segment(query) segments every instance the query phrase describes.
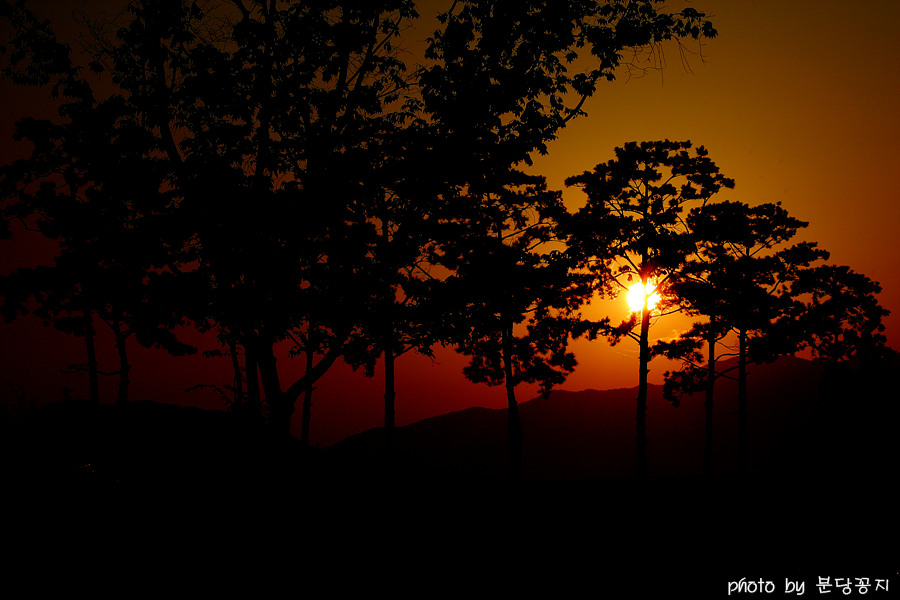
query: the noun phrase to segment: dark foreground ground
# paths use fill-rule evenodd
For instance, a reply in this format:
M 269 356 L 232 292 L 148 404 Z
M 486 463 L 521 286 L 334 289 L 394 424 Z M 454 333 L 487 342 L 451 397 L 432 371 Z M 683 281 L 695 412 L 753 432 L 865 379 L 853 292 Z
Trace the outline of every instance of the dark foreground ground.
M 151 403 L 94 407 L 75 402 L 48 406 L 34 419 L 6 433 L 4 451 L 5 574 L 8 581 L 19 579 L 34 592 L 53 586 L 130 597 L 139 590 L 210 595 L 223 588 L 243 597 L 291 596 L 330 597 L 429 597 L 512 595 L 555 598 L 658 598 L 795 597 L 784 593 L 786 581 L 805 583 L 805 597 L 828 597 L 817 589 L 818 577 L 871 579 L 870 598 L 888 598 L 900 589 L 897 473 L 889 456 L 863 464 L 864 456 L 848 457 L 841 469 L 736 475 L 598 479 L 512 483 L 436 473 L 430 477 L 323 450 L 304 450 L 293 440 L 273 441 L 270 436 L 225 414 Z M 728 594 L 729 581 L 772 581 L 773 594 Z M 890 595 L 874 589 L 876 579 L 889 579 Z

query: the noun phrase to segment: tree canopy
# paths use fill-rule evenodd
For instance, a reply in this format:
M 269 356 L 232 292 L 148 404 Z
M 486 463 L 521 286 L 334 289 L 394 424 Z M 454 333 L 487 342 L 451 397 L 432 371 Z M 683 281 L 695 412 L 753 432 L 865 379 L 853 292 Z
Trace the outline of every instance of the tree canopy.
M 598 286 L 606 290 L 607 295 L 614 296 L 636 284 L 640 284 L 641 307 L 618 325 L 605 327 L 605 335 L 614 343 L 627 336 L 639 343 L 639 385 L 636 410 L 638 463 L 638 472 L 646 475 L 646 411 L 649 364 L 652 357 L 649 336 L 651 317 L 660 315 L 666 306 L 677 302 L 670 289 L 685 267 L 688 257 L 694 250 L 693 239 L 685 222 L 685 212 L 690 206 L 703 207 L 721 189 L 734 187 L 734 181 L 722 175 L 704 147 L 692 148 L 691 142 L 632 142 L 615 150 L 616 158 L 596 166 L 593 170 L 567 179 L 566 184 L 583 187 L 588 201 L 572 218 L 571 249 L 581 262 L 598 280 Z M 650 306 L 650 298 L 655 294 L 662 300 L 659 307 Z

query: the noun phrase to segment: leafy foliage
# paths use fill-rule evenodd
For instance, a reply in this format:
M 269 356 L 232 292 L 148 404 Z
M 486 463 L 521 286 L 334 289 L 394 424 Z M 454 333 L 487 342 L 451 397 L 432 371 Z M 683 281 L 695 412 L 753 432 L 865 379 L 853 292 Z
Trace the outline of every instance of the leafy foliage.
M 465 198 L 452 221 L 460 235 L 444 248 L 444 263 L 454 271 L 446 283 L 458 305 L 448 324 L 451 339 L 472 359 L 464 373 L 470 380 L 495 385 L 539 382 L 545 394 L 554 385 L 562 382 L 575 365 L 574 355 L 567 350 L 569 337 L 585 330 L 578 308 L 590 296 L 590 283 L 574 271 L 566 254 L 551 246 L 560 242 L 558 220 L 565 211 L 559 193 L 547 190 L 543 178 L 516 173 L 514 183 L 497 193 L 480 198 Z
M 794 303 L 790 292 L 792 284 L 809 266 L 828 257 L 827 253 L 808 241 L 786 246 L 807 223 L 794 218 L 777 202 L 754 206 L 728 201 L 706 205 L 691 211 L 686 220 L 696 249 L 672 287 L 687 313 L 707 319 L 696 324 L 675 342 L 663 342 L 657 345 L 656 352 L 686 362 L 686 368 L 677 374 L 667 374 L 667 396 L 674 400 L 680 395 L 711 385 L 709 370 L 698 366 L 703 357 L 698 350 L 704 342 L 710 347 L 707 359 L 714 364 L 720 357 L 733 356 L 735 352 L 715 353 L 715 347 L 733 331 L 748 336 L 748 346 L 744 351 L 758 360 L 766 360 L 793 350 L 792 344 L 780 329 L 773 329 L 773 323 L 785 316 Z M 727 373 L 713 370 L 714 379 Z
M 583 265 L 592 272 L 608 295 L 614 295 L 635 281 L 651 282 L 664 301 L 672 295 L 667 290 L 693 250 L 693 241 L 684 220 L 686 209 L 692 204 L 705 205 L 720 189 L 733 187 L 733 180 L 723 177 L 703 146 L 693 149 L 690 142 L 631 142 L 615 150 L 616 158 L 578 176 L 567 178 L 566 185 L 583 187 L 589 201 L 572 219 L 572 247 Z M 638 319 L 633 315 L 618 326 L 606 332 L 614 342 L 630 334 Z

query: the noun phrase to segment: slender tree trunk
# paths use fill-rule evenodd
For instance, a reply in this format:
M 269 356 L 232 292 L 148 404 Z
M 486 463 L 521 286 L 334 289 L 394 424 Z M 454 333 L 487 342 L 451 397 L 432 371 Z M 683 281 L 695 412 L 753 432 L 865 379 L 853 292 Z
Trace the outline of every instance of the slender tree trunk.
M 384 355 L 384 437 L 385 449 L 388 455 L 392 454 L 394 445 L 395 423 L 395 401 L 396 397 L 395 382 L 395 358 L 393 348 L 393 326 L 390 322 L 385 330 Z
M 303 447 L 308 447 L 310 442 L 310 424 L 312 403 L 313 381 L 309 378 L 305 387 L 301 415 L 302 419 L 301 426 L 301 443 Z M 305 353 L 305 374 L 308 375 L 312 372 L 314 354 L 312 342 L 312 335 L 310 331 L 307 337 L 307 347 Z
M 513 348 L 513 324 L 511 318 L 505 318 L 501 336 L 505 385 L 508 404 L 508 442 L 509 476 L 510 481 L 514 483 L 520 482 L 522 478 L 522 462 L 523 440 L 522 427 L 517 403 L 515 395 L 515 384 L 512 364 Z
M 237 343 L 234 334 L 228 332 L 227 341 L 233 372 L 233 409 L 241 407 L 244 403 L 243 384 L 243 378 L 241 374 L 241 370 L 238 356 Z
M 96 353 L 95 342 L 95 331 L 93 325 L 93 313 L 89 310 L 84 310 L 84 327 L 88 366 L 88 371 L 90 398 L 92 403 L 99 404 L 100 400 L 99 389 L 99 370 Z
M 271 189 L 271 182 L 267 177 L 267 170 L 271 165 L 270 149 L 271 143 L 272 68 L 273 64 L 272 46 L 274 37 L 274 25 L 272 21 L 271 7 L 269 3 L 261 3 L 264 25 L 262 68 L 257 81 L 260 101 L 259 108 L 256 116 L 258 124 L 254 133 L 255 155 L 256 161 L 251 188 L 254 196 L 258 201 L 264 204 L 267 196 Z M 272 341 L 260 335 L 251 333 L 247 337 L 246 351 L 248 355 L 248 394 L 254 394 L 256 398 L 251 395 L 251 402 L 257 401 L 261 413 L 262 404 L 259 400 L 259 383 L 261 383 L 265 398 L 270 426 L 277 432 L 289 434 L 290 428 L 290 416 L 293 411 L 293 401 L 288 412 L 284 404 L 284 395 L 281 389 L 276 367 Z M 251 385 L 250 381 L 251 361 L 254 366 L 253 378 L 256 379 L 256 368 L 260 378 Z
M 705 408 L 705 433 L 703 474 L 709 477 L 712 473 L 713 420 L 714 394 L 715 379 L 716 349 L 716 337 L 715 333 L 710 333 L 708 340 L 708 356 L 707 377 L 704 408 Z
M 128 360 L 126 344 L 127 335 L 122 330 L 121 323 L 117 318 L 113 318 L 112 325 L 119 362 L 119 384 L 116 402 L 118 404 L 126 403 L 128 398 L 128 390 L 130 382 L 129 371 L 130 373 L 130 365 Z
M 245 369 L 247 384 L 247 400 L 246 413 L 254 418 L 259 419 L 261 416 L 261 401 L 259 380 L 258 373 L 258 364 L 257 355 L 252 338 L 246 336 L 243 343 L 245 356 Z
M 276 365 L 276 360 L 273 350 L 274 343 L 268 339 L 260 339 L 259 343 L 257 359 L 268 412 L 270 426 L 280 435 L 290 435 L 291 418 L 294 411 L 294 402 L 282 391 Z
M 746 330 L 739 330 L 738 383 L 738 471 L 742 473 L 746 472 L 747 467 L 748 449 L 748 436 L 747 431 L 748 427 L 747 390 L 747 358 L 746 354 L 747 336 Z
M 383 290 L 382 307 L 383 330 L 382 335 L 382 350 L 384 358 L 384 442 L 386 455 L 390 461 L 393 452 L 395 428 L 395 402 L 396 398 L 395 381 L 395 357 L 394 352 L 395 336 L 393 316 L 396 297 L 395 287 L 387 280 Z M 381 226 L 381 253 L 386 257 L 390 255 L 390 235 L 388 223 L 385 219 Z
M 286 402 L 292 405 L 301 397 L 309 385 L 313 384 L 330 369 L 336 361 L 343 356 L 344 348 L 343 343 L 336 343 L 327 350 L 320 360 L 312 368 L 312 372 L 304 374 L 303 376 L 293 382 L 283 393 Z
M 650 359 L 649 338 L 650 311 L 647 305 L 646 294 L 642 310 L 639 349 L 639 382 L 636 413 L 636 439 L 637 461 L 637 475 L 642 478 L 647 477 L 648 473 L 646 423 L 649 364 Z M 644 284 L 646 290 L 646 281 Z

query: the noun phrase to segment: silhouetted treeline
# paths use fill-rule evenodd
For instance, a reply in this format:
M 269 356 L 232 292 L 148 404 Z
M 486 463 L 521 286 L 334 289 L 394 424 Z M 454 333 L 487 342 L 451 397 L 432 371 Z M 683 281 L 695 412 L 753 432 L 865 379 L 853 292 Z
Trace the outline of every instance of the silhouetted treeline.
M 689 367 L 670 380 L 686 388 L 706 385 L 711 408 L 718 342 L 736 334 L 739 390 L 745 390 L 746 364 L 809 347 L 821 360 L 876 359 L 885 351 L 877 284 L 846 268 L 822 264 L 827 255 L 812 244 L 782 247 L 802 224 L 776 205 L 752 207 L 717 200 L 717 192 L 732 187 L 703 149 L 686 142 L 632 142 L 616 150 L 616 158 L 568 181 L 584 187 L 589 204 L 575 215 L 528 165 L 584 108 L 602 80 L 612 80 L 625 55 L 667 42 L 697 42 L 717 35 L 710 21 L 694 8 L 668 13 L 659 2 L 460 1 L 447 4 L 417 59 L 408 32 L 418 16 L 410 0 L 197 3 L 157 0 L 130 3 L 115 21 L 85 23 L 87 48 L 76 54 L 23 1 L 2 2 L 3 27 L 9 33 L 1 72 L 14 83 L 45 87 L 58 104 L 58 120 L 21 119 L 15 137 L 30 142 L 31 153 L 0 170 L 0 234 L 19 235 L 20 223 L 53 240 L 60 249 L 54 265 L 18 271 L 0 280 L 4 318 L 16 318 L 36 299 L 36 315 L 85 341 L 91 400 L 99 403 L 96 327 L 109 326 L 118 350 L 118 402 L 129 397 L 128 339 L 177 354 L 197 351 L 172 334 L 178 324 L 216 331 L 233 368 L 231 409 L 286 435 L 297 403 L 303 398 L 302 441 L 308 443 L 313 385 L 338 359 L 385 376 L 385 445 L 393 445 L 396 359 L 411 350 L 428 355 L 438 345 L 450 345 L 472 358 L 464 374 L 472 381 L 504 386 L 508 403 L 508 451 L 511 479 L 521 477 L 522 432 L 515 389 L 522 382 L 539 383 L 543 392 L 564 381 L 577 363 L 567 343 L 580 335 L 635 338 L 640 346 L 637 434 L 638 474 L 647 473 L 645 418 L 648 362 L 657 354 L 682 357 Z M 580 310 L 593 296 L 616 294 L 633 279 L 645 283 L 643 307 L 619 325 L 585 319 Z M 671 309 L 691 311 L 699 324 L 675 344 L 653 348 L 648 334 L 651 322 Z M 304 375 L 288 380 L 275 355 L 283 344 L 305 364 Z M 701 342 L 708 345 L 708 371 L 699 370 Z M 648 285 L 662 298 L 658 309 L 650 306 Z

